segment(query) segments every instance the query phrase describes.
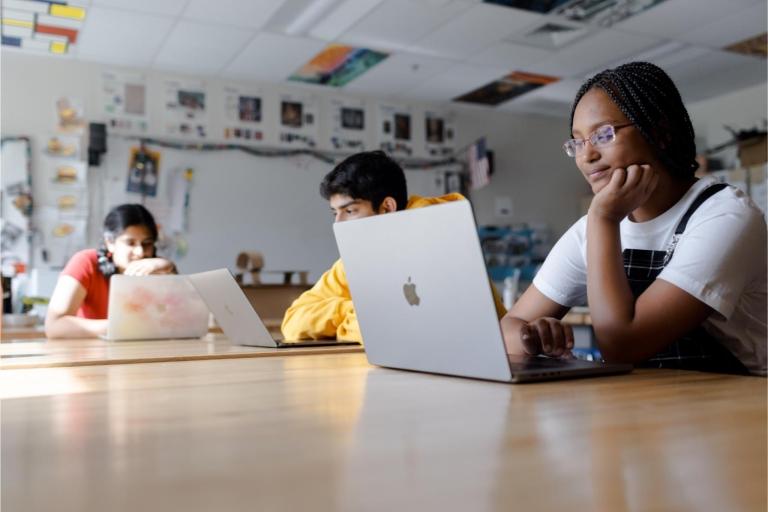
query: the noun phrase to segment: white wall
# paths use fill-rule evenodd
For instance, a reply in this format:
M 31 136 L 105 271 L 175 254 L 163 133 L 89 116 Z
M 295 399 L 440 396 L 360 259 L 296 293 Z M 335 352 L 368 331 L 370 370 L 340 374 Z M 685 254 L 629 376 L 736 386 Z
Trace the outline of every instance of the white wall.
M 191 166 L 195 171 L 191 201 L 189 254 L 178 263 L 185 272 L 221 266 L 233 267 L 236 252 L 243 249 L 264 251 L 267 267 L 309 269 L 313 280 L 337 257 L 328 207 L 317 192 L 319 182 L 332 166 L 307 157 L 268 159 L 238 152 L 208 153 L 162 149 L 161 182 L 171 169 Z M 511 221 L 494 217 L 493 202 L 497 196 L 511 196 L 514 208 L 513 222 L 535 222 L 549 225 L 557 237 L 578 217 L 580 198 L 589 191 L 572 162 L 562 152 L 560 145 L 568 132 L 565 120 L 499 112 L 491 109 L 454 107 L 459 148 L 485 134 L 490 148 L 496 151 L 496 173 L 490 186 L 471 195 L 479 223 L 502 224 Z M 3 52 L 2 57 L 2 135 L 30 135 L 39 147 L 52 132 L 56 122 L 54 107 L 56 99 L 65 95 L 83 99 L 88 121 L 101 121 L 99 101 L 100 73 L 110 67 L 99 64 Z M 110 136 L 108 154 L 100 167 L 91 169 L 91 244 L 98 234 L 103 215 L 111 205 L 140 199 L 124 192 L 130 146 L 136 143 Z M 163 96 L 162 79 L 177 76 L 143 69 L 149 85 L 150 126 L 160 126 Z M 433 195 L 442 189 L 438 172 L 408 171 L 409 193 Z M 224 82 L 205 77 L 189 77 L 207 82 L 210 91 L 220 90 Z M 261 85 L 274 95 L 291 88 Z M 316 88 L 311 90 L 321 100 L 332 95 Z M 368 118 L 372 119 L 373 99 L 369 98 Z M 208 105 L 224 104 L 212 95 Z M 40 148 L 33 149 L 33 169 L 37 169 L 34 159 Z M 429 105 L 413 105 L 418 110 Z M 266 132 L 277 127 L 266 126 Z
M 765 121 L 768 116 L 768 82 L 733 92 L 709 100 L 693 103 L 687 106 L 697 137 L 697 150 L 701 152 L 731 140 L 734 136 L 723 127 L 726 125 L 737 131 L 755 128 L 760 129 L 765 129 Z M 727 168 L 733 166 L 737 151 L 735 147 L 722 152 L 718 156 L 725 160 L 724 164 Z
M 569 137 L 568 120 L 534 116 L 519 117 L 496 112 L 468 111 L 461 115 L 461 133 L 467 143 L 479 135 L 487 135 L 489 147 L 495 150 L 495 172 L 491 186 L 478 190 L 471 195 L 477 218 L 478 224 L 501 224 L 510 222 L 495 216 L 494 205 L 496 198 L 506 196 L 512 198 L 513 222 L 544 223 L 549 227 L 555 240 L 579 218 L 581 199 L 591 191 L 572 159 L 567 156 L 562 149 L 562 143 Z

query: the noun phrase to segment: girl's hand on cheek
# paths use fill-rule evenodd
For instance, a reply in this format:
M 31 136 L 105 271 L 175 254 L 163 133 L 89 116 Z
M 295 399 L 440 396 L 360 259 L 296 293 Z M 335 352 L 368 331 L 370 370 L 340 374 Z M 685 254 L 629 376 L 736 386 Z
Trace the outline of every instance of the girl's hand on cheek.
M 626 169 L 618 168 L 612 172 L 609 183 L 595 195 L 590 207 L 590 213 L 612 221 L 619 222 L 634 210 L 643 204 L 650 198 L 658 183 L 658 174 L 651 166 L 643 164 L 641 165 L 630 165 Z

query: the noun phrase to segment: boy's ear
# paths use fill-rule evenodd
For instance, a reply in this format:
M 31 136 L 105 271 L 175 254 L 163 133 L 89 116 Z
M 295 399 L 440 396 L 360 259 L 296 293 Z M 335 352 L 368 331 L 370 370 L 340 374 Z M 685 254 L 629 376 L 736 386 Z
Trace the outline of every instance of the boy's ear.
M 386 196 L 383 200 L 379 208 L 378 214 L 389 213 L 397 211 L 397 203 L 395 199 L 390 196 Z

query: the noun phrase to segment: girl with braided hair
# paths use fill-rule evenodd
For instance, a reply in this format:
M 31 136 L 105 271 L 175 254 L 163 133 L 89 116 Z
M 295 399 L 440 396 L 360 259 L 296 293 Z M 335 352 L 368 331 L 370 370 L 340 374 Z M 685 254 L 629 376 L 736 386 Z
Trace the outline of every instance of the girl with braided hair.
M 158 229 L 150 212 L 140 204 L 123 204 L 112 209 L 105 218 L 102 242 L 98 250 L 89 249 L 78 252 L 69 261 L 60 276 L 49 303 L 45 324 L 46 337 L 53 338 L 93 337 L 106 334 L 109 290 L 109 278 L 116 273 L 140 276 L 144 275 L 177 273 L 174 262 L 155 256 L 155 245 L 158 235 Z
M 696 179 L 694 130 L 677 88 L 666 72 L 651 63 L 633 62 L 599 73 L 585 82 L 576 95 L 571 114 L 571 138 L 563 146 L 595 193 L 587 215 L 574 224 L 553 248 L 532 284 L 501 322 L 508 352 L 567 357 L 574 345 L 571 327 L 559 321 L 572 306 L 589 304 L 596 343 L 605 360 L 655 367 L 667 367 L 732 373 L 766 375 L 766 224 L 762 214 L 745 194 L 738 189 L 707 179 Z

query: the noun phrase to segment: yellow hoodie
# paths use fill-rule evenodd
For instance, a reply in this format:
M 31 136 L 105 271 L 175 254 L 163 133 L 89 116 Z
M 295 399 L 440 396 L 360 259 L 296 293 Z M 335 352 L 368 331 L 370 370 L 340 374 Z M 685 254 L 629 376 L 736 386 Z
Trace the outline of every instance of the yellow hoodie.
M 319 339 L 335 339 L 361 342 L 362 338 L 351 297 L 347 280 L 342 261 L 338 259 L 321 277 L 311 289 L 305 292 L 293 302 L 286 312 L 281 327 L 284 340 Z M 461 194 L 452 193 L 438 197 L 427 197 L 413 196 L 409 199 L 406 210 L 465 199 Z M 507 313 L 493 285 L 492 290 L 499 319 Z

